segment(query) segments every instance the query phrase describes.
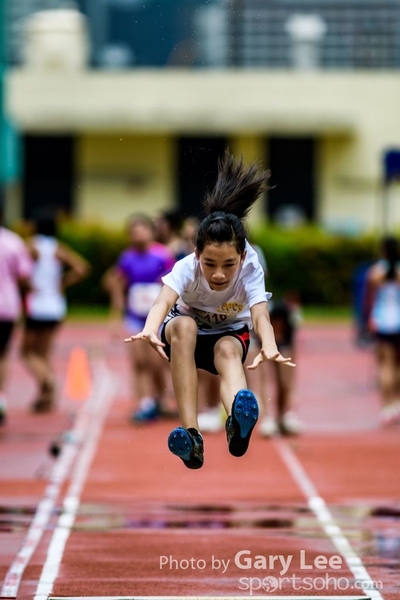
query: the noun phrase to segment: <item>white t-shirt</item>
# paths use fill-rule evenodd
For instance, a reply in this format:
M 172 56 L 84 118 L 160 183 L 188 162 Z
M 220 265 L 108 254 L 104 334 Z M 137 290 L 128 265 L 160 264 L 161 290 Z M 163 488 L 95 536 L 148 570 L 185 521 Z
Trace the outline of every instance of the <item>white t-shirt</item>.
M 250 308 L 256 304 L 268 301 L 272 294 L 265 291 L 265 274 L 254 249 L 246 242 L 247 253 L 244 262 L 228 288 L 222 291 L 212 290 L 201 272 L 199 263 L 194 252 L 177 262 L 170 273 L 162 277 L 162 281 L 176 292 L 179 296 L 177 303 L 167 317 L 166 322 L 178 315 L 188 315 L 195 319 L 198 326 L 199 334 L 209 334 L 240 329 L 246 324 L 251 330 L 252 326 Z
M 61 282 L 63 271 L 62 265 L 57 256 L 58 241 L 51 236 L 37 235 L 34 239 L 34 244 L 38 252 L 38 258 L 34 263 L 34 268 L 32 278 L 33 289 L 32 293 L 28 295 L 27 302 L 27 315 L 33 319 L 44 320 L 61 320 L 65 317 L 67 309 L 66 299 L 64 295 L 61 291 Z

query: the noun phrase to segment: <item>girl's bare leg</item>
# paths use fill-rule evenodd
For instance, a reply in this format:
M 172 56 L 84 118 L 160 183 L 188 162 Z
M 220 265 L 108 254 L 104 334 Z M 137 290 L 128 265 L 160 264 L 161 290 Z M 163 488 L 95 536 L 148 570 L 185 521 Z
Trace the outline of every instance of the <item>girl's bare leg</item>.
M 399 371 L 398 349 L 394 345 L 380 341 L 377 346 L 377 357 L 378 371 L 379 387 L 381 398 L 381 407 L 380 418 L 383 425 L 389 425 L 398 421 L 400 417 L 400 405 L 398 393 Z
M 276 394 L 277 414 L 280 431 L 284 435 L 298 435 L 304 430 L 294 410 L 295 369 L 288 369 L 285 364 L 273 363 L 273 367 L 275 375 L 276 387 Z M 292 347 L 285 349 L 285 354 L 295 357 L 295 349 Z
M 243 456 L 247 451 L 252 431 L 258 419 L 258 405 L 253 393 L 247 389 L 247 383 L 241 359 L 243 350 L 239 341 L 233 337 L 226 336 L 218 340 L 214 348 L 214 364 L 221 377 L 221 397 L 227 413 L 226 430 L 229 452 L 236 457 Z M 240 390 L 244 391 L 239 394 Z
M 219 376 L 210 373 L 203 370 L 198 371 L 199 379 L 199 411 L 198 422 L 202 432 L 214 433 L 218 432 L 223 428 L 226 417 L 225 411 L 221 402 L 220 391 L 220 380 Z
M 154 386 L 152 378 L 154 352 L 147 342 L 140 341 L 133 344 L 131 344 L 129 349 L 130 353 L 130 362 L 132 375 L 133 395 L 138 403 L 144 398 L 154 398 Z
M 54 328 L 47 330 L 40 330 L 36 331 L 26 330 L 23 335 L 21 350 L 21 357 L 27 369 L 37 382 L 40 387 L 47 383 L 52 384 L 54 377 L 53 370 L 50 361 L 50 357 L 56 331 Z
M 378 344 L 377 351 L 378 372 L 379 386 L 380 390 L 382 407 L 387 407 L 391 405 L 394 399 L 394 392 L 396 388 L 396 380 L 397 374 L 396 353 L 394 348 L 389 344 L 382 342 Z
M 0 354 L 0 395 L 4 392 L 6 375 L 6 362 L 7 358 L 5 352 L 4 354 Z
M 198 430 L 197 412 L 198 406 L 198 378 L 194 355 L 197 337 L 197 326 L 195 322 L 191 317 L 181 316 L 172 319 L 166 326 L 165 332 L 166 338 L 171 347 L 171 355 L 170 359 L 171 367 L 172 383 L 176 399 L 181 422 L 184 428 L 194 428 Z
M 220 388 L 218 376 L 201 370 L 198 374 L 199 386 L 199 408 L 205 411 L 209 409 L 214 409 L 219 407 L 221 402 L 220 395 Z
M 276 379 L 277 412 L 279 419 L 285 414 L 293 410 L 294 406 L 295 369 L 290 369 L 284 364 L 275 363 L 273 366 L 275 371 Z M 295 362 L 295 352 L 293 348 L 287 349 L 286 350 L 287 355 L 292 357 Z
M 162 416 L 176 416 L 176 403 L 173 392 L 172 385 L 170 365 L 153 351 L 152 353 L 155 360 L 155 368 L 153 373 L 153 377 L 155 386 L 155 394 L 159 403 L 159 407 Z
M 237 339 L 232 336 L 226 336 L 218 340 L 214 348 L 214 364 L 221 378 L 220 391 L 223 404 L 228 415 L 231 415 L 232 406 L 236 393 L 241 389 L 247 388 L 247 382 L 243 367 L 241 360 L 243 351 L 241 344 Z

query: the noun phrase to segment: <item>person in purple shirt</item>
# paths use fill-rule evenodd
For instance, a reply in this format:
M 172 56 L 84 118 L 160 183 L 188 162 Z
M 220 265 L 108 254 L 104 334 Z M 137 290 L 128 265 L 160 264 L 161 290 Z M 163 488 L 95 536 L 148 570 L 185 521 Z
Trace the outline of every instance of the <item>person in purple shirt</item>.
M 172 268 L 175 259 L 168 247 L 155 241 L 155 231 L 153 221 L 147 215 L 135 215 L 129 218 L 127 225 L 129 245 L 120 255 L 115 264 L 107 272 L 104 278 L 104 284 L 110 296 L 112 328 L 117 335 L 123 323 L 126 334 L 134 334 L 142 330 L 148 313 L 162 286 L 161 278 Z M 130 364 L 132 372 L 132 379 L 137 406 L 132 415 L 132 420 L 138 422 L 153 420 L 165 412 L 166 392 L 171 389 L 168 366 L 154 353 L 149 345 L 144 342 L 136 347 L 133 343 L 130 348 Z

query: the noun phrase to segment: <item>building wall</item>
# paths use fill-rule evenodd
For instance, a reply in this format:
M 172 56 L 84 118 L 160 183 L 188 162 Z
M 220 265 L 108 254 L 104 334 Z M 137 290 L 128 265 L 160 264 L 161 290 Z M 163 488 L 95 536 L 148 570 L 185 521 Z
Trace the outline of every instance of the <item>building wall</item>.
M 76 161 L 78 177 L 76 193 L 77 218 L 86 221 L 107 223 L 118 226 L 132 213 L 141 212 L 154 215 L 161 210 L 174 207 L 176 202 L 176 140 L 173 136 L 139 135 L 126 135 L 122 133 L 117 135 L 89 134 L 80 136 L 78 140 Z M 245 162 L 260 161 L 265 162 L 265 144 L 262 138 L 251 136 L 239 136 L 233 138 L 230 144 L 231 151 L 238 156 L 242 155 Z M 250 216 L 250 223 L 257 222 L 265 216 L 266 197 L 262 197 L 256 204 Z
M 175 202 L 175 184 L 174 179 L 175 167 L 174 144 L 171 138 L 154 135 L 136 135 L 120 133 L 115 135 L 95 134 L 84 134 L 79 137 L 77 148 L 77 161 L 78 183 L 76 194 L 77 217 L 85 221 L 106 223 L 118 225 L 132 213 L 141 212 L 153 214 L 160 210 L 174 206 Z
M 230 138 L 233 152 L 243 152 L 245 160 L 265 159 L 265 139 L 269 136 L 314 136 L 318 141 L 317 166 L 318 220 L 328 226 L 355 232 L 380 226 L 382 222 L 382 170 L 384 149 L 400 148 L 400 77 L 394 72 L 316 72 L 303 73 L 288 71 L 187 71 L 183 70 L 153 71 L 60 73 L 33 72 L 22 68 L 10 72 L 8 82 L 8 110 L 21 131 L 72 133 L 79 139 L 78 162 L 79 166 L 78 213 L 82 218 L 115 220 L 141 207 L 151 210 L 175 203 L 175 139 L 181 135 L 224 134 Z M 398 189 L 393 187 L 390 220 L 400 226 L 400 201 Z M 256 209 L 262 212 L 262 202 Z
M 239 135 L 232 138 L 230 145 L 231 152 L 238 156 L 243 156 L 243 160 L 247 163 L 260 161 L 268 169 L 266 150 L 266 146 L 264 138 L 252 135 Z M 255 224 L 265 219 L 266 211 L 266 204 L 267 200 L 265 193 L 256 203 L 253 207 L 249 215 L 248 221 L 249 225 Z

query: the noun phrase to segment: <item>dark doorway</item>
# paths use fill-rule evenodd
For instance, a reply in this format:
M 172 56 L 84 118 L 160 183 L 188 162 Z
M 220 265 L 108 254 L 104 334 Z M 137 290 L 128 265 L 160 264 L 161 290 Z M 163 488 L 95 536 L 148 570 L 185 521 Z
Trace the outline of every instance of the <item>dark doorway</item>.
M 186 215 L 191 215 L 203 218 L 203 213 L 201 204 L 207 191 L 213 188 L 216 180 L 218 165 L 218 158 L 222 156 L 227 145 L 227 139 L 222 137 L 183 137 L 178 139 L 177 145 L 178 159 L 178 172 L 177 176 L 178 194 L 178 205 L 181 211 Z
M 270 184 L 272 188 L 268 193 L 268 216 L 273 221 L 283 222 L 288 219 L 296 219 L 296 215 L 310 221 L 314 220 L 315 216 L 315 138 L 297 138 L 275 137 L 267 140 L 268 147 L 267 151 L 268 163 L 271 173 Z
M 33 218 L 37 212 L 44 209 L 69 214 L 73 211 L 73 195 L 75 175 L 74 162 L 74 138 L 70 136 L 45 136 L 25 135 L 24 140 L 24 168 L 23 191 L 23 216 L 27 219 Z

